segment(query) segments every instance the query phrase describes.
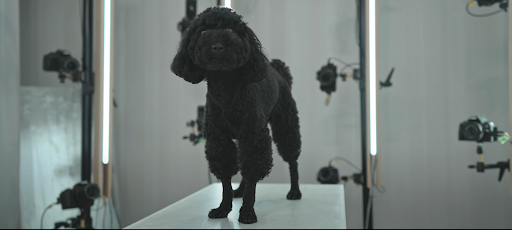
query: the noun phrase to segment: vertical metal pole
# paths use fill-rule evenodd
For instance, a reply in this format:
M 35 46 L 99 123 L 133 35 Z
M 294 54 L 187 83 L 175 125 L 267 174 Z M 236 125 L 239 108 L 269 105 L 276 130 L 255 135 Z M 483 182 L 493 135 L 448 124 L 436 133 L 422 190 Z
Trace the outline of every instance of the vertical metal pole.
M 81 167 L 82 175 L 82 181 L 91 182 L 91 167 L 92 159 L 91 155 L 92 141 L 92 114 L 93 98 L 94 84 L 93 80 L 94 78 L 92 57 L 93 53 L 93 0 L 84 0 L 83 15 L 83 61 L 82 59 L 84 76 L 82 86 L 82 163 Z M 88 229 L 92 228 L 92 219 L 90 215 L 90 206 L 80 208 L 81 213 L 79 218 L 80 224 L 79 228 L 83 228 Z
M 364 179 L 364 183 L 362 184 L 363 194 L 363 228 L 367 215 L 368 209 L 370 209 L 368 219 L 368 229 L 373 229 L 372 206 L 368 207 L 370 189 L 366 185 L 368 181 L 367 168 L 367 134 L 366 130 L 367 126 L 366 111 L 366 49 L 367 45 L 366 40 L 366 0 L 359 0 L 359 9 L 358 7 L 359 15 L 359 26 L 360 58 L 360 77 L 359 81 L 360 97 L 361 121 L 361 151 L 362 175 Z
M 84 76 L 82 86 L 82 162 L 81 169 L 82 173 L 81 177 L 83 181 L 91 182 L 91 158 L 92 116 L 93 90 L 94 85 L 93 82 L 94 77 L 93 76 L 92 60 L 93 48 L 93 0 L 84 0 L 83 15 L 83 49 L 82 53 L 84 57 L 82 59 Z

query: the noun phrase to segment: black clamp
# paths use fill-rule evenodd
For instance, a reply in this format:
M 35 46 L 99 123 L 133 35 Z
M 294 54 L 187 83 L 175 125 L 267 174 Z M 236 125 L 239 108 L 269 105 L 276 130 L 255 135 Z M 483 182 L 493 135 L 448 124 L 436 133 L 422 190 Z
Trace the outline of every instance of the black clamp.
M 83 81 L 82 82 L 82 91 L 84 95 L 94 94 L 94 82 L 95 74 L 93 71 L 91 74 L 91 79 L 89 79 L 89 82 Z
M 384 87 L 390 87 L 392 86 L 392 82 L 391 84 L 390 80 L 394 72 L 394 67 L 393 67 L 390 72 L 385 82 L 380 81 L 380 88 L 382 89 Z
M 191 121 L 186 123 L 187 128 L 188 127 L 191 127 L 191 131 L 189 135 L 187 136 L 183 136 L 183 139 L 188 139 L 192 142 L 194 146 L 198 144 L 201 140 L 203 137 L 203 135 L 201 133 L 196 135 L 194 129 L 195 125 L 197 122 L 193 120 Z
M 346 183 L 347 182 L 350 180 L 353 180 L 355 184 L 363 185 L 364 183 L 364 178 L 362 174 L 363 173 L 354 173 L 353 175 L 349 176 L 342 176 L 341 179 L 343 181 Z
M 499 174 L 498 181 L 501 181 L 503 177 L 505 170 L 509 171 L 510 173 L 510 159 L 506 161 L 497 162 L 496 164 L 488 164 L 486 165 L 481 162 L 481 166 L 480 166 L 483 173 L 483 169 L 499 169 Z M 468 168 L 472 169 L 473 168 L 477 168 L 477 172 L 479 168 L 477 162 L 477 166 L 473 165 L 469 165 Z

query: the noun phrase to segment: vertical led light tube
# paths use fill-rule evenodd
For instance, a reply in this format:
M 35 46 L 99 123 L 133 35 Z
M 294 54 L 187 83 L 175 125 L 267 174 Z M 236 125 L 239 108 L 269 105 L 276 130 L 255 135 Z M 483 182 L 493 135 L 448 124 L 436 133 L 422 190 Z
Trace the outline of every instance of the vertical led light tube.
M 369 11 L 368 15 L 369 31 L 369 64 L 368 62 L 369 70 L 369 91 L 370 99 L 369 97 L 370 105 L 369 109 L 370 117 L 370 154 L 374 157 L 377 153 L 377 117 L 376 119 L 377 109 L 376 102 L 377 98 L 376 91 L 377 93 L 376 63 L 376 12 L 376 7 L 375 0 L 369 0 Z
M 103 88 L 102 97 L 103 101 L 102 128 L 102 160 L 103 164 L 109 164 L 109 155 L 110 119 L 110 85 L 111 79 L 110 73 L 111 47 L 111 0 L 104 0 L 104 28 L 103 35 L 104 33 L 103 44 L 104 44 L 103 51 Z
M 232 8 L 231 5 L 231 0 L 224 0 L 224 7 Z

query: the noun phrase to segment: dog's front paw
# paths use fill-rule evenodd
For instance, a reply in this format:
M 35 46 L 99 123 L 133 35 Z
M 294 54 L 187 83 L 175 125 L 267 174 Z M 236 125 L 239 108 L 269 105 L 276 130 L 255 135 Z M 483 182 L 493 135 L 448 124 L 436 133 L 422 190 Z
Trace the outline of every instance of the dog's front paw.
M 240 188 L 234 191 L 234 198 L 239 198 L 243 197 L 244 191 L 244 189 L 240 189 Z
M 302 197 L 300 190 L 290 190 L 288 194 L 287 195 L 287 199 L 290 200 L 297 200 L 301 199 L 301 195 Z
M 241 223 L 246 224 L 251 224 L 257 222 L 257 217 L 255 213 L 253 208 L 246 208 L 242 207 L 240 210 L 240 213 L 238 221 Z
M 231 208 L 229 207 L 222 207 L 221 205 L 221 207 L 214 209 L 211 210 L 208 215 L 209 218 L 217 219 L 220 218 L 226 218 L 231 210 Z

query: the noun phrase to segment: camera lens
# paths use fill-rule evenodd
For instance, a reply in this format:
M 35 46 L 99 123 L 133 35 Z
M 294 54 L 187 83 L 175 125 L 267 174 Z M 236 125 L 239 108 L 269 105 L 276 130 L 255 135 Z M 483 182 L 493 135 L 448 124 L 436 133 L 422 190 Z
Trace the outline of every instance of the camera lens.
M 334 73 L 330 70 L 326 70 L 320 75 L 319 79 L 322 85 L 328 85 L 332 84 L 332 83 L 335 79 L 335 73 Z
M 339 182 L 338 172 L 336 168 L 329 166 L 328 167 L 324 167 L 320 169 L 317 175 L 317 181 L 323 184 L 335 184 Z
M 68 60 L 64 65 L 65 71 L 68 72 L 73 72 L 77 71 L 78 67 L 78 63 L 75 61 L 71 59 L 72 60 Z
M 483 128 L 481 124 L 475 123 L 474 122 L 467 124 L 467 126 L 465 128 L 463 133 L 466 138 L 470 140 L 476 140 L 476 141 L 480 140 L 483 136 Z
M 331 178 L 333 173 L 327 168 L 325 168 L 321 170 L 320 174 L 322 179 L 327 180 Z
M 85 195 L 88 199 L 93 200 L 99 197 L 100 191 L 99 187 L 95 184 L 87 184 L 84 189 Z

